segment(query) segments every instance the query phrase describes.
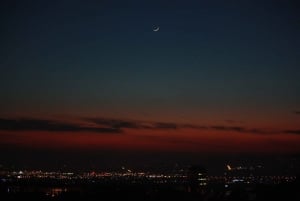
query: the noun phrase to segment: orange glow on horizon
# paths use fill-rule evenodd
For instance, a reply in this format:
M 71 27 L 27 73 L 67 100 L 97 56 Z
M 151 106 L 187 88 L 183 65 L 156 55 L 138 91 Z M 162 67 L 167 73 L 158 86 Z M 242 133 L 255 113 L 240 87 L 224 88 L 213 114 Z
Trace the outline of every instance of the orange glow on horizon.
M 288 134 L 284 134 L 264 135 L 232 132 L 216 131 L 206 130 L 208 131 L 201 131 L 193 129 L 161 130 L 156 131 L 144 129 L 137 130 L 131 129 L 126 129 L 123 133 L 107 134 L 102 134 L 87 132 L 29 132 L 27 131 L 22 133 L 13 131 L 0 133 L 0 143 L 14 146 L 55 149 L 84 149 L 107 150 L 134 150 L 163 151 L 196 152 L 222 153 L 249 152 L 257 153 L 262 152 L 268 153 L 273 152 L 285 153 L 292 152 L 300 152 L 300 136 Z

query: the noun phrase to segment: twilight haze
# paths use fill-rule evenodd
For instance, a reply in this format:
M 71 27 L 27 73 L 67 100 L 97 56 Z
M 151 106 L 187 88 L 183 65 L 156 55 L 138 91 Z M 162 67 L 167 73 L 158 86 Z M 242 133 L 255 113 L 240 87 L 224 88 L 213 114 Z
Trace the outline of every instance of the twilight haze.
M 69 155 L 73 161 L 93 161 L 93 156 L 103 164 L 119 160 L 137 163 L 145 156 L 147 161 L 174 160 L 204 156 L 226 156 L 242 154 L 300 154 L 300 148 L 300 7 L 297 1 L 187 1 L 181 0 L 165 1 L 26 1 L 7 0 L 1 2 L 1 24 L 0 123 L 0 162 L 33 164 L 38 162 L 42 163 L 58 159 L 67 163 Z

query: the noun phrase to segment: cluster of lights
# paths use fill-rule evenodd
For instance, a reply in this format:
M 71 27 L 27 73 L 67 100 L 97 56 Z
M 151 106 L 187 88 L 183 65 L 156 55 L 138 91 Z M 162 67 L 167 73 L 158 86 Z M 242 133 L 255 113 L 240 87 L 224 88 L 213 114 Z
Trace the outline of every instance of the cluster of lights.
M 123 180 L 135 182 L 140 182 L 149 181 L 159 183 L 183 183 L 188 181 L 188 177 L 185 173 L 179 174 L 157 174 L 146 172 L 134 172 L 129 170 L 122 172 L 87 172 L 79 174 L 76 174 L 72 172 L 45 172 L 38 170 L 40 171 L 1 171 L 0 173 L 1 181 L 4 182 L 8 180 L 15 179 L 19 180 L 24 179 L 48 179 L 63 180 L 67 180 L 74 181 L 72 180 L 95 181 L 108 181 Z M 292 182 L 296 180 L 296 176 L 233 176 L 229 175 L 219 176 L 206 176 L 201 173 L 197 173 L 199 184 L 204 185 L 216 183 L 223 183 L 227 185 L 238 184 L 278 184 L 283 183 Z M 227 169 L 230 170 L 231 166 Z

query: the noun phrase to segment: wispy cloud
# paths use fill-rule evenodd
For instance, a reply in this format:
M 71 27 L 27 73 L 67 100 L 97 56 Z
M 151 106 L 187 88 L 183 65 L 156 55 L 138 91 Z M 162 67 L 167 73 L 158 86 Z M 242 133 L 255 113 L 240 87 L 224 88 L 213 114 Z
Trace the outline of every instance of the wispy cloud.
M 170 129 L 170 130 L 186 128 L 199 129 L 205 129 L 208 127 L 203 126 L 188 124 L 181 124 L 169 122 L 158 122 L 144 121 L 126 120 L 116 119 L 96 118 L 84 118 L 83 120 L 91 122 L 96 124 L 100 126 L 115 128 L 122 129 L 128 128 L 133 129 L 152 129 L 165 130 Z
M 68 131 L 76 132 L 81 131 L 85 131 L 101 133 L 117 133 L 121 132 L 121 130 L 117 128 L 107 127 L 98 127 L 84 126 L 79 124 L 71 123 L 67 123 L 55 120 L 39 119 L 26 118 L 16 119 L 0 118 L 0 130 L 13 131 L 61 131 L 59 132 Z
M 264 134 L 267 134 L 278 133 L 273 131 L 273 132 L 262 129 L 254 128 L 248 128 L 240 126 L 235 126 L 229 125 L 231 126 L 221 125 L 205 125 L 187 124 L 183 124 L 168 122 L 153 122 L 139 121 L 119 120 L 115 119 L 95 118 L 85 118 L 85 120 L 95 123 L 101 126 L 116 128 L 121 129 L 129 128 L 132 129 L 143 129 L 164 130 L 171 130 L 189 128 L 189 129 L 206 130 L 226 131 L 230 131 L 242 133 Z
M 107 127 L 119 129 L 126 128 L 133 128 L 137 129 L 139 128 L 143 128 L 143 125 L 137 121 L 119 120 L 115 119 L 103 118 L 85 118 L 82 120 L 87 121 L 97 124 L 97 125 Z
M 212 130 L 220 132 L 234 132 L 238 133 L 259 134 L 277 134 L 281 133 L 292 134 L 300 134 L 300 130 L 286 129 L 288 130 L 270 130 L 258 128 L 251 128 L 243 126 L 225 125 L 207 125 L 187 124 L 183 124 L 171 122 L 157 122 L 145 121 L 127 120 L 121 119 L 99 118 L 82 118 L 80 123 L 71 123 L 63 121 L 57 120 L 44 119 L 34 118 L 0 118 L 0 130 L 4 131 L 48 131 L 65 132 L 63 131 L 78 132 L 83 131 L 99 133 L 125 133 L 125 129 L 132 129 L 139 130 L 137 129 L 156 130 L 175 130 L 184 129 L 207 130 Z
M 153 123 L 153 128 L 158 129 L 175 129 L 180 128 L 181 125 L 174 123 L 170 123 L 156 122 L 157 123 Z
M 284 133 L 293 134 L 295 134 L 300 135 L 300 130 L 285 130 Z
M 208 128 L 221 131 L 233 131 L 242 133 L 246 133 L 261 134 L 271 134 L 276 132 L 274 132 L 261 129 L 253 128 L 249 128 L 238 126 L 212 126 Z

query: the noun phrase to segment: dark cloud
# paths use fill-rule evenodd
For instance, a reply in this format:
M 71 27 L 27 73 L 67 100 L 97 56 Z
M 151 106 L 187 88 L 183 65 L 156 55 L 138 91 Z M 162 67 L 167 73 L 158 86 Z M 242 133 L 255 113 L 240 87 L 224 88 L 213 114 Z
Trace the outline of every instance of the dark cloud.
M 121 129 L 127 128 L 136 129 L 173 129 L 188 128 L 199 129 L 203 129 L 206 127 L 197 125 L 185 124 L 172 123 L 162 122 L 148 122 L 144 121 L 124 120 L 112 119 L 98 118 L 84 118 L 83 120 L 91 122 L 96 124 L 100 126 L 116 128 Z
M 137 129 L 166 130 L 187 129 L 185 128 L 200 130 L 232 131 L 233 132 L 243 133 L 258 134 L 277 134 L 281 133 L 294 134 L 300 134 L 300 130 L 286 130 L 270 131 L 265 129 L 251 128 L 240 126 L 212 125 L 206 125 L 184 124 L 175 123 L 138 121 L 130 120 L 123 120 L 104 118 L 84 118 L 82 123 L 87 123 L 89 124 L 70 123 L 54 120 L 27 118 L 0 118 L 0 130 L 13 131 L 58 131 L 56 132 L 70 131 L 75 132 L 84 131 L 100 133 L 119 133 L 124 132 L 124 129 Z
M 183 124 L 179 127 L 184 128 L 199 129 L 204 130 L 205 129 L 209 129 L 209 126 L 196 125 L 188 124 Z
M 180 127 L 181 126 L 175 123 L 165 123 L 157 122 L 159 123 L 154 123 L 153 126 L 153 128 L 158 129 L 176 129 Z
M 121 130 L 117 128 L 109 127 L 93 127 L 83 126 L 78 124 L 66 123 L 58 121 L 53 120 L 37 119 L 28 119 L 24 118 L 20 119 L 8 119 L 0 118 L 0 130 L 17 131 L 70 131 L 74 132 L 81 131 L 87 131 L 101 133 L 119 133 Z
M 252 128 L 248 128 L 240 126 L 234 126 L 214 125 L 212 126 L 208 125 L 204 126 L 202 125 L 186 124 L 159 122 L 150 122 L 122 120 L 113 119 L 97 118 L 85 118 L 85 120 L 95 123 L 100 126 L 116 128 L 121 129 L 127 128 L 136 129 L 153 129 L 162 130 L 171 129 L 169 130 L 188 128 L 192 129 L 205 130 L 229 131 L 231 131 L 243 133 L 266 134 L 271 134 L 272 132 L 260 129 Z
M 285 130 L 284 133 L 293 134 L 295 134 L 300 135 L 300 130 Z
M 225 131 L 233 131 L 242 133 L 246 133 L 261 134 L 274 134 L 275 132 L 268 131 L 266 130 L 253 128 L 249 128 L 238 126 L 222 126 L 216 125 L 218 126 L 211 126 L 210 129 Z
M 113 128 L 119 129 L 126 128 L 141 128 L 141 126 L 138 122 L 134 121 L 118 120 L 114 119 L 98 118 L 87 118 L 83 120 L 86 120 L 95 123 L 102 126 Z
M 300 115 L 300 111 L 297 110 L 297 111 L 292 112 L 297 115 Z
M 220 130 L 231 131 L 235 131 L 240 132 L 245 131 L 245 128 L 241 127 L 227 126 L 212 126 L 209 128 L 216 130 Z

